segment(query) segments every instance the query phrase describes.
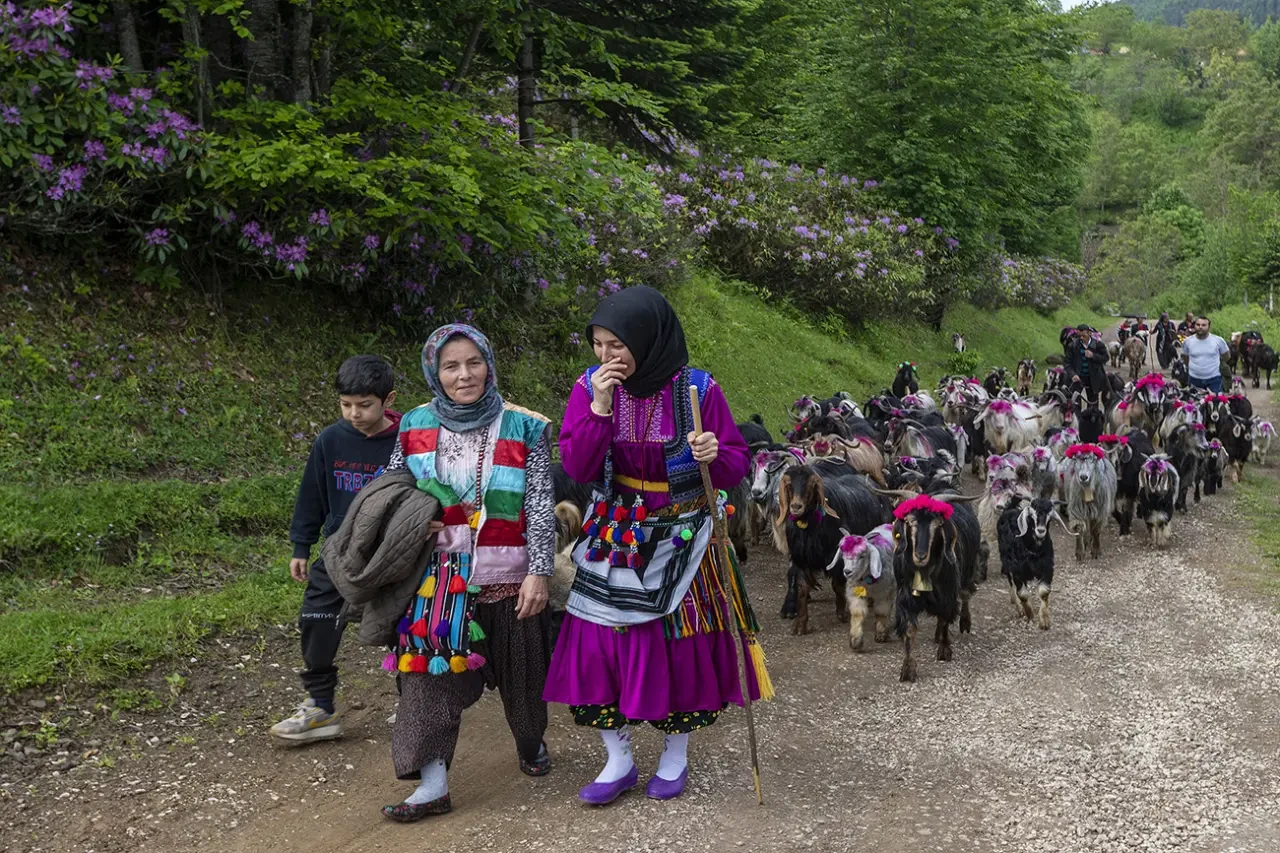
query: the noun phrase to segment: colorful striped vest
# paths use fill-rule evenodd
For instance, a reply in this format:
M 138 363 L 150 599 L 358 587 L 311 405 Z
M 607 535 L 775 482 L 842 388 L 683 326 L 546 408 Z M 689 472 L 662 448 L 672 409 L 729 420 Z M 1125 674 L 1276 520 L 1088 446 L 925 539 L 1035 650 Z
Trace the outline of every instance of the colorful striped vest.
M 548 421 L 538 414 L 508 404 L 501 417 L 490 427 L 483 470 L 483 490 L 473 552 L 471 522 L 453 489 L 437 479 L 436 454 L 441 424 L 426 405 L 415 408 L 403 417 L 400 428 L 400 442 L 407 466 L 419 482 L 419 487 L 436 497 L 442 505 L 444 528 L 437 537 L 436 551 L 456 554 L 471 553 L 473 561 L 470 583 L 479 586 L 522 582 L 529 571 L 524 507 L 526 464 L 531 446 L 542 439 Z

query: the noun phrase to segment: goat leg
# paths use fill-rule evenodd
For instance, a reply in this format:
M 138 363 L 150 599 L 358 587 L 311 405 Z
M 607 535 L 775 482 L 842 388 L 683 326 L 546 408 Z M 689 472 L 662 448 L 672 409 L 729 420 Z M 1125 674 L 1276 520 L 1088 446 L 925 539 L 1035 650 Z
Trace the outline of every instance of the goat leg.
M 865 620 L 868 614 L 867 599 L 853 594 L 851 590 L 841 590 L 842 594 L 848 594 L 849 636 L 849 644 L 852 651 L 859 652 L 864 651 L 865 637 Z
M 807 572 L 800 571 L 798 580 L 797 601 L 797 615 L 792 627 L 792 634 L 797 636 L 804 635 L 809 633 L 808 619 L 811 587 L 810 580 Z
M 1024 617 L 1023 608 L 1024 601 L 1021 598 L 1019 589 L 1012 578 L 1009 578 L 1009 586 L 1010 602 L 1014 610 L 1015 617 L 1020 618 Z
M 901 670 L 900 677 L 900 682 L 915 682 L 918 678 L 917 664 L 914 655 L 914 647 L 917 631 L 917 625 L 913 619 L 907 627 L 904 637 L 904 659 Z
M 1090 553 L 1092 558 L 1096 559 L 1100 558 L 1101 550 L 1101 533 L 1103 524 L 1101 519 L 1092 519 L 1089 524 L 1090 540 L 1091 548 Z
M 949 620 L 945 621 L 940 617 L 938 617 L 940 640 L 937 650 L 936 657 L 938 661 L 951 661 L 953 656 L 951 642 L 949 632 L 950 624 Z
M 971 617 L 969 601 L 972 593 L 968 590 L 964 590 L 959 594 L 960 602 L 959 633 L 971 633 Z M 944 628 L 944 640 L 949 644 L 946 633 Z
M 1038 587 L 1038 595 L 1040 600 L 1039 619 L 1039 628 L 1046 631 L 1049 630 L 1051 621 L 1049 600 L 1050 598 L 1051 588 L 1049 584 L 1041 583 Z
M 797 614 L 797 590 L 799 569 L 792 563 L 787 572 L 787 589 L 783 604 L 780 611 L 780 618 L 785 619 L 795 619 Z
M 831 581 L 836 603 L 836 614 L 838 621 L 842 623 L 850 622 L 850 612 L 849 603 L 846 596 L 847 582 L 842 571 L 838 571 Z
M 1075 538 L 1075 555 L 1077 560 L 1082 562 L 1085 558 L 1085 539 L 1087 534 L 1087 530 L 1085 525 L 1075 521 L 1072 521 L 1072 531 L 1078 534 Z

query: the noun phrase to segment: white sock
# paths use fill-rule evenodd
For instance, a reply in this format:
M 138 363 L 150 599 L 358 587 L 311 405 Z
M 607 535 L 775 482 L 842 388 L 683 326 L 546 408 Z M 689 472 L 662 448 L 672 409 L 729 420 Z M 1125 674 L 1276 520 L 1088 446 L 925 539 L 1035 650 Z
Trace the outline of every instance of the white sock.
M 428 763 L 422 768 L 420 785 L 404 800 L 409 804 L 418 805 L 424 804 L 440 798 L 448 793 L 447 774 L 444 759 L 438 759 Z
M 665 748 L 660 760 L 656 776 L 667 781 L 675 781 L 687 767 L 687 749 L 689 734 L 667 734 L 665 740 Z
M 608 753 L 608 760 L 604 768 L 594 781 L 598 783 L 612 783 L 624 778 L 634 766 L 631 742 L 631 733 L 628 725 L 616 730 L 601 730 L 600 734 Z

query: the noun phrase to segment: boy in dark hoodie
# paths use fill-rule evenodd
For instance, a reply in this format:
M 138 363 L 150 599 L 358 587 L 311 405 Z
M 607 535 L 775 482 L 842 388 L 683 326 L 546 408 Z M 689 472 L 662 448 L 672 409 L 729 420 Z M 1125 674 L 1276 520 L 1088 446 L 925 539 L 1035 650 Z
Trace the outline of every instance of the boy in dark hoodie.
M 333 739 L 342 735 L 341 722 L 334 704 L 338 672 L 334 663 L 344 627 L 337 619 L 344 603 L 320 559 L 308 568 L 311 548 L 318 540 L 322 530 L 327 537 L 338 529 L 360 489 L 385 469 L 396 443 L 401 415 L 387 408 L 395 399 L 393 368 L 382 357 L 361 354 L 345 361 L 339 368 L 335 384 L 343 418 L 322 431 L 312 446 L 296 499 L 289 537 L 294 547 L 289 571 L 295 581 L 307 583 L 299 619 L 303 662 L 302 683 L 309 695 L 296 713 L 273 726 L 269 733 L 278 738 L 294 742 Z

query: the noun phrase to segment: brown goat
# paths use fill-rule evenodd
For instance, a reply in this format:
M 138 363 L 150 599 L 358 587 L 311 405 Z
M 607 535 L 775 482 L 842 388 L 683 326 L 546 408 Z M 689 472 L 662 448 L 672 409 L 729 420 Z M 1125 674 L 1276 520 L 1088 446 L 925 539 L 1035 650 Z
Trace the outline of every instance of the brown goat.
M 855 471 L 866 475 L 883 488 L 888 488 L 884 473 L 885 459 L 883 452 L 868 441 L 856 438 L 848 439 L 832 435 L 813 436 L 801 444 L 808 456 L 814 457 L 841 458 Z

